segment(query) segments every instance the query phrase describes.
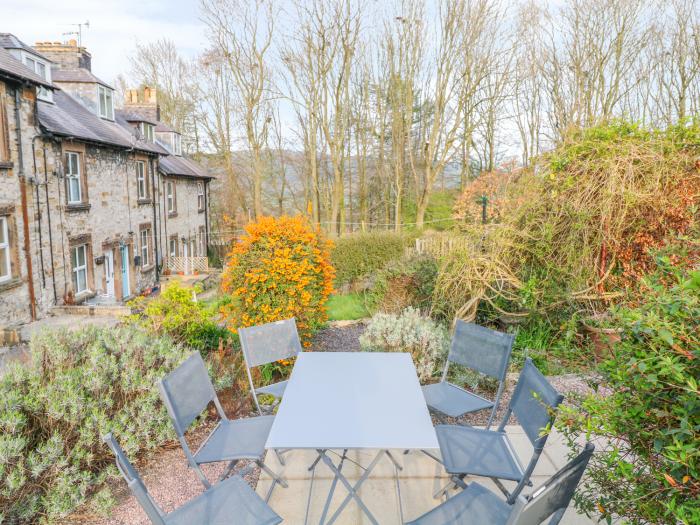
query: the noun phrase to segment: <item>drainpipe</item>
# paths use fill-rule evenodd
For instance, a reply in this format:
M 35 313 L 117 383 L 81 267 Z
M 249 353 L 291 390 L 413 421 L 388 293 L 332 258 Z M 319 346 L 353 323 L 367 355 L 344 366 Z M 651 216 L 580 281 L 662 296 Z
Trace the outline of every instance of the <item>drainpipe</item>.
M 47 151 L 46 146 L 43 146 L 44 176 L 44 182 L 46 202 L 47 213 L 48 233 L 50 254 L 51 270 L 54 300 L 54 305 L 58 304 L 55 273 L 54 254 L 50 205 L 49 196 L 49 185 L 47 163 Z
M 159 242 L 157 218 L 156 205 L 157 201 L 155 191 L 155 171 L 154 160 L 151 156 L 149 160 L 151 179 L 151 190 L 153 214 L 153 226 L 152 230 L 155 261 L 155 279 L 157 283 L 160 282 L 159 255 L 160 253 L 158 241 Z
M 209 179 L 205 181 L 205 192 L 204 190 L 205 208 L 204 212 L 205 214 L 205 252 L 206 250 L 205 256 L 209 256 L 209 185 L 210 181 Z
M 37 138 L 41 138 L 41 135 L 37 134 L 32 139 L 33 176 L 34 178 L 35 198 L 36 208 L 36 226 L 39 242 L 39 249 L 42 284 L 42 288 L 46 289 L 46 278 L 43 251 L 42 219 L 42 215 L 39 188 L 40 184 L 38 174 L 35 142 Z M 35 104 L 35 112 L 36 110 L 36 102 Z
M 15 113 L 16 138 L 18 146 L 18 179 L 20 187 L 24 241 L 24 247 L 28 277 L 29 305 L 30 313 L 32 321 L 36 320 L 36 302 L 33 278 L 33 268 L 31 254 L 29 234 L 30 236 L 29 224 L 26 179 L 24 168 L 23 151 L 21 127 L 21 86 L 15 88 L 15 105 L 14 109 Z

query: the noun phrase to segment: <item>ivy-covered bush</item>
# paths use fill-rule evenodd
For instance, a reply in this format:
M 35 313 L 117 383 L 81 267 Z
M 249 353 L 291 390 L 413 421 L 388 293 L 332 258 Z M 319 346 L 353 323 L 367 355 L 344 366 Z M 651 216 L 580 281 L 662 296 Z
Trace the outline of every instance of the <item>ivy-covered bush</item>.
M 229 331 L 219 326 L 215 320 L 215 313 L 206 307 L 203 303 L 195 301 L 193 294 L 193 289 L 184 287 L 179 281 L 173 281 L 165 287 L 160 295 L 153 298 L 139 297 L 130 302 L 130 305 L 137 313 L 129 317 L 129 321 L 145 330 L 158 335 L 166 335 L 170 337 L 176 342 L 205 354 L 219 346 L 221 340 L 227 340 L 232 335 Z
M 419 377 L 423 382 L 429 379 L 437 372 L 447 353 L 449 342 L 449 338 L 446 329 L 428 317 L 422 316 L 419 310 L 409 307 L 398 315 L 382 313 L 376 314 L 369 323 L 365 331 L 360 338 L 360 347 L 366 351 L 395 352 L 411 352 Z
M 336 270 L 336 285 L 351 283 L 360 278 L 367 276 L 380 269 L 388 262 L 399 259 L 404 255 L 405 248 L 412 243 L 413 238 L 405 234 L 392 232 L 370 232 L 366 233 L 358 233 L 342 237 L 336 241 L 332 254 L 332 263 Z
M 438 272 L 438 266 L 436 260 L 429 256 L 419 256 L 391 261 L 383 268 L 377 272 L 373 286 L 366 294 L 368 308 L 372 311 L 380 311 L 390 313 L 399 313 L 408 306 L 412 306 L 422 310 L 427 310 L 431 308 L 433 293 Z
M 222 289 L 231 294 L 235 300 L 222 307 L 222 312 L 228 320 L 232 332 L 241 326 L 246 327 L 294 317 L 303 344 L 308 347 L 312 333 L 327 321 L 325 302 L 332 291 L 335 272 L 330 260 L 331 243 L 302 216 L 292 217 L 284 216 L 279 218 L 263 217 L 258 222 L 246 225 L 246 233 L 231 250 L 222 278 Z
M 114 459 L 99 438 L 108 431 L 113 431 L 129 456 L 155 447 L 174 436 L 166 411 L 161 405 L 156 386 L 157 381 L 181 362 L 188 353 L 167 338 L 160 338 L 133 328 L 100 329 L 92 327 L 75 332 L 46 332 L 35 337 L 31 344 L 32 363 L 26 366 L 14 365 L 0 380 L 0 524 L 50 523 L 68 514 L 85 501 L 87 494 L 105 481 Z M 108 493 L 102 491 L 95 501 L 105 503 L 109 501 Z
M 577 502 L 580 509 L 592 515 L 601 515 L 609 523 L 615 519 L 634 524 L 700 524 L 700 271 L 683 271 L 673 266 L 668 258 L 662 258 L 659 272 L 642 281 L 642 290 L 637 305 L 613 311 L 613 318 L 623 330 L 622 339 L 615 347 L 613 356 L 600 367 L 602 388 L 599 394 L 588 396 L 557 420 L 572 446 L 577 439 L 595 439 L 597 449 L 588 469 L 588 476 L 581 489 Z

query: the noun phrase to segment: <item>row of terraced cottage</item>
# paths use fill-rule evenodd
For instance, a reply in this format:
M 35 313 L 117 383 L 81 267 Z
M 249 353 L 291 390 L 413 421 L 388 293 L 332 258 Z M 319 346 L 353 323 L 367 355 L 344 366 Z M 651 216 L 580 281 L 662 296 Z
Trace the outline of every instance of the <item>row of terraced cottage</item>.
M 176 257 L 206 257 L 209 233 L 209 184 L 212 178 L 204 168 L 182 154 L 181 133 L 161 122 L 155 89 L 129 90 L 122 110 L 115 109 L 115 89 L 91 73 L 91 54 L 72 40 L 66 43 L 42 42 L 30 47 L 11 34 L 0 33 L 0 337 L 4 330 L 45 316 L 54 305 L 119 302 L 156 287 L 165 266 Z

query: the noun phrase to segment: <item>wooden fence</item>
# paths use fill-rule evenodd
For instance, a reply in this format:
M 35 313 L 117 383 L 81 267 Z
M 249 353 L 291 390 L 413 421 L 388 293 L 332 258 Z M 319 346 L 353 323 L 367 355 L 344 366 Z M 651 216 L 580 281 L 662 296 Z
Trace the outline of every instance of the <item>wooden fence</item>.
M 456 250 L 468 250 L 473 247 L 471 241 L 468 237 L 451 235 L 432 235 L 428 237 L 420 238 L 415 239 L 415 247 L 410 250 L 414 253 L 420 255 L 426 254 L 435 257 L 441 257 L 449 254 Z

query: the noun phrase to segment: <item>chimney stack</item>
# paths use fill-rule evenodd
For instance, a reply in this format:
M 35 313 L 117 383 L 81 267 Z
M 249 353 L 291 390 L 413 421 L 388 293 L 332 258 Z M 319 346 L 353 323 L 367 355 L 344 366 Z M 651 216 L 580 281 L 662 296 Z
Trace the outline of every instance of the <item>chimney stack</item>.
M 146 85 L 141 92 L 139 89 L 128 89 L 126 92 L 126 97 L 124 109 L 140 115 L 150 120 L 160 120 L 160 110 L 157 101 L 157 89 Z
M 87 51 L 85 47 L 78 47 L 76 39 L 71 39 L 64 43 L 60 42 L 35 42 L 34 49 L 55 63 L 53 67 L 63 69 L 75 69 L 82 68 L 91 71 L 91 54 Z

